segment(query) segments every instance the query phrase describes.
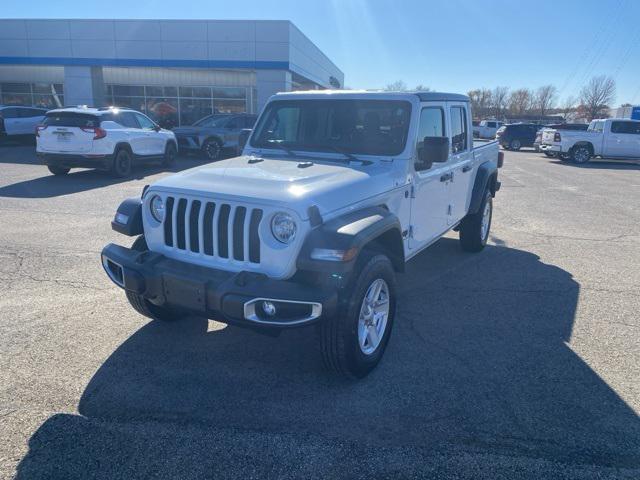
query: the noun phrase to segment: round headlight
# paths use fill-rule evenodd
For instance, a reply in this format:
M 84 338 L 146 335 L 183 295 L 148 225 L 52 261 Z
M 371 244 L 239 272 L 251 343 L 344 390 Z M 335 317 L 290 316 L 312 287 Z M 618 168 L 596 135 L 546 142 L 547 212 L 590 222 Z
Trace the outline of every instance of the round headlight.
M 272 217 L 271 224 L 271 230 L 274 237 L 279 241 L 286 244 L 290 243 L 294 240 L 297 230 L 297 226 L 291 215 L 283 212 L 279 212 Z
M 165 212 L 165 208 L 164 203 L 161 197 L 155 194 L 151 199 L 150 204 L 150 211 L 152 215 L 155 220 L 161 223 L 164 219 Z

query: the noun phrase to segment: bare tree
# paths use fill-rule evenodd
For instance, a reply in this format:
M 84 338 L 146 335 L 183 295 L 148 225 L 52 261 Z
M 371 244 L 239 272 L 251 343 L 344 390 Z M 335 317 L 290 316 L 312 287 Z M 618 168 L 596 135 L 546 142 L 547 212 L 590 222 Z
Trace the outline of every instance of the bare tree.
M 408 88 L 406 83 L 402 80 L 398 80 L 394 82 L 386 85 L 384 89 L 384 90 L 389 91 L 407 91 Z
M 561 104 L 560 110 L 566 122 L 568 115 L 576 111 L 576 106 L 578 102 L 574 96 L 567 96 Z
M 522 115 L 528 112 L 532 104 L 533 95 L 530 89 L 522 88 L 512 91 L 508 98 L 507 102 L 509 107 L 510 112 L 513 114 Z
M 415 88 L 416 91 L 428 92 L 431 91 L 430 87 L 428 87 L 422 84 L 418 84 Z
M 615 81 L 613 78 L 604 75 L 594 77 L 580 90 L 580 101 L 582 109 L 589 120 L 596 118 L 600 118 L 604 117 L 609 106 L 614 101 L 616 88 Z
M 470 99 L 472 106 L 472 111 L 475 117 L 481 119 L 489 115 L 489 110 L 491 106 L 492 93 L 490 89 L 484 88 L 472 90 L 467 93 Z
M 491 97 L 491 108 L 493 111 L 496 118 L 501 118 L 506 108 L 509 94 L 509 88 L 502 86 L 500 87 L 495 87 L 492 92 Z
M 538 110 L 541 116 L 545 116 L 554 106 L 556 102 L 557 90 L 555 86 L 551 85 L 545 85 L 538 88 L 535 95 L 534 102 L 534 106 L 536 110 Z

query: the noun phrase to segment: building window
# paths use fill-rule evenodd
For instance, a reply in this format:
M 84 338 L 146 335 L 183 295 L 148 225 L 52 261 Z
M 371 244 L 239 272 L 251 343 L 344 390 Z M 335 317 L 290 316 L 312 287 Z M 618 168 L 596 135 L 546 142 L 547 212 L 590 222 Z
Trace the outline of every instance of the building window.
M 106 88 L 107 96 L 107 103 L 116 106 L 131 108 L 145 113 L 164 128 L 173 128 L 179 125 L 189 125 L 204 117 L 213 113 L 241 113 L 255 111 L 255 94 L 250 88 L 240 87 L 227 87 L 185 86 L 180 87 L 120 85 L 108 84 Z
M 64 106 L 63 86 L 61 84 L 39 83 L 0 83 L 0 104 L 7 105 L 33 106 L 50 109 Z

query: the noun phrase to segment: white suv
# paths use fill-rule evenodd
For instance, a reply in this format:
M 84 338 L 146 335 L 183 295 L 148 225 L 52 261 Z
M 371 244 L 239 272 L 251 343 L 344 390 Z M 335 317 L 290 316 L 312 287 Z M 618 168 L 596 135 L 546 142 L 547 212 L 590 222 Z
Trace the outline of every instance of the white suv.
M 167 166 L 173 163 L 177 155 L 177 143 L 173 132 L 163 129 L 145 115 L 137 111 L 110 107 L 106 108 L 75 107 L 52 110 L 47 113 L 41 125 L 36 127 L 37 153 L 54 175 L 65 175 L 73 168 L 94 168 L 111 171 L 117 177 L 126 177 L 130 175 L 133 162 L 150 159 L 159 159 Z

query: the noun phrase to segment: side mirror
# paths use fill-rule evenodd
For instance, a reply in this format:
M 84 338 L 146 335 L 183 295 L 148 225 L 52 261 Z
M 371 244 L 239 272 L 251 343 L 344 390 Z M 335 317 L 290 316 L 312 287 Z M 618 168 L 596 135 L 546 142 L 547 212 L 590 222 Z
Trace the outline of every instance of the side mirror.
M 156 124 L 154 124 L 153 130 L 157 132 L 161 130 L 162 129 L 160 125 Z
M 449 141 L 448 137 L 430 137 L 424 137 L 422 147 L 418 151 L 419 160 L 425 169 L 430 168 L 433 163 L 443 163 L 448 161 L 449 153 Z
M 252 129 L 246 128 L 240 131 L 238 142 L 239 148 L 239 152 L 241 153 L 245 146 L 248 140 L 248 139 L 252 132 Z

